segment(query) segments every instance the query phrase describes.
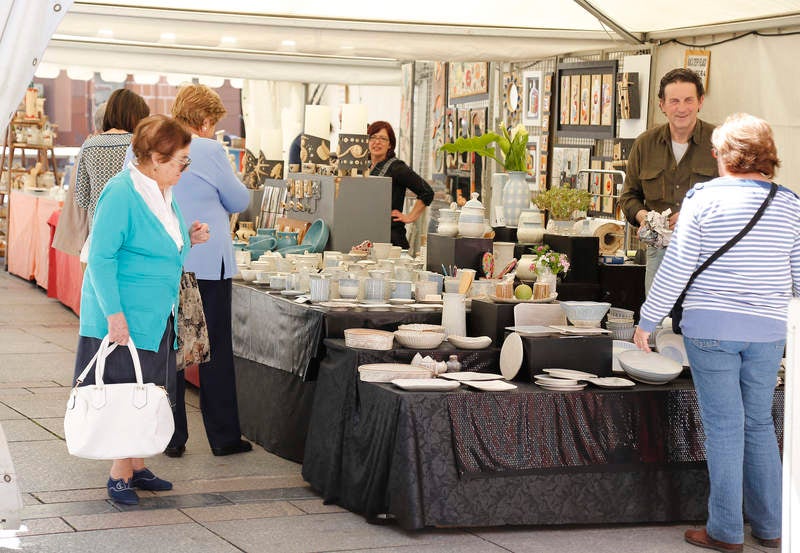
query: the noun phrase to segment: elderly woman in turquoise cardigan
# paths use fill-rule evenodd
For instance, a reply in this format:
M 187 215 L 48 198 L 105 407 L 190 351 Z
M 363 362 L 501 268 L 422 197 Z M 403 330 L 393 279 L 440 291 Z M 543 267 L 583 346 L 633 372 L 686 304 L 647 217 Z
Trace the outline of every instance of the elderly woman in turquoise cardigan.
M 197 221 L 187 228 L 171 190 L 191 161 L 188 154 L 191 136 L 180 124 L 164 115 L 143 119 L 136 128 L 132 142 L 135 160 L 108 182 L 99 199 L 94 218 L 88 265 L 82 288 L 80 327 L 75 369 L 77 376 L 94 355 L 106 333 L 111 341 L 125 346 L 132 337 L 137 348 L 145 381 L 163 385 L 174 394 L 176 334 L 175 314 L 178 308 L 180 278 L 184 261 L 191 246 L 209 240 L 208 226 Z M 172 483 L 155 476 L 145 465 L 143 459 L 114 459 L 107 484 L 108 495 L 115 503 L 138 504 L 138 497 L 134 488 L 155 491 L 172 489 Z M 126 348 L 117 348 L 107 358 L 104 379 L 106 383 L 133 382 L 134 378 L 132 362 Z M 93 384 L 93 374 L 82 385 Z

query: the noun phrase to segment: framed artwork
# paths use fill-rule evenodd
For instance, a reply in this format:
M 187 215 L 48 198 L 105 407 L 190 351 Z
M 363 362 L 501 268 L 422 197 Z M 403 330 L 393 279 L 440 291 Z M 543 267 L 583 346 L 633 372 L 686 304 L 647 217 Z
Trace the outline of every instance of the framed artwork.
M 706 94 L 708 93 L 709 81 L 710 55 L 712 53 L 708 50 L 686 50 L 685 53 L 684 67 L 692 70 L 698 74 L 702 80 Z
M 553 77 L 552 73 L 548 73 L 543 77 L 544 87 L 544 92 L 548 94 L 551 93 L 552 89 L 552 79 Z
M 544 133 L 545 133 L 549 132 L 550 124 L 550 115 L 548 114 L 543 114 L 542 121 L 542 129 Z
M 505 120 L 510 127 L 514 127 L 520 122 L 522 107 L 522 93 L 520 76 L 518 72 L 514 72 L 505 74 L 503 91 L 504 97 L 504 102 Z
M 546 135 L 542 135 L 539 137 L 540 143 L 540 147 L 541 151 L 546 152 L 548 149 L 548 136 Z
M 534 183 L 538 183 L 538 164 L 540 156 L 539 141 L 539 137 L 535 136 L 529 136 L 529 139 L 527 143 L 526 162 L 526 169 L 529 176 L 532 177 Z
M 542 72 L 538 71 L 526 71 L 522 73 L 523 81 L 523 100 L 522 123 L 527 126 L 537 126 L 541 123 L 542 107 Z
M 489 85 L 488 80 L 488 62 L 451 62 L 448 66 L 449 85 L 448 90 L 450 100 L 478 96 L 484 94 L 488 94 Z
M 445 110 L 445 121 L 443 131 L 444 133 L 443 138 L 445 143 L 453 143 L 457 136 L 458 125 L 457 122 L 457 113 L 455 108 L 447 107 Z M 450 153 L 445 153 L 445 165 L 447 169 L 454 170 L 458 168 L 458 154 Z
M 545 174 L 547 170 L 548 165 L 547 162 L 547 155 L 546 153 L 542 153 L 540 157 L 539 163 L 539 167 L 538 167 L 540 175 Z
M 445 115 L 446 75 L 446 64 L 442 62 L 435 62 L 434 67 L 432 83 L 432 95 L 434 99 L 431 109 L 432 135 L 433 148 L 431 153 L 432 169 L 432 173 L 437 174 L 444 173 L 445 161 L 445 153 L 440 150 L 441 146 L 445 143 L 446 136 L 445 127 Z
M 480 136 L 486 133 L 487 108 L 478 108 L 476 109 L 471 109 L 469 113 L 470 136 Z
M 561 94 L 559 105 L 559 120 L 565 124 L 569 124 L 570 116 L 570 97 L 568 93 Z M 561 77 L 560 90 L 566 91 L 570 91 L 570 77 L 568 76 Z
M 618 60 L 561 64 L 557 68 L 555 81 L 557 85 L 555 105 L 559 106 L 559 114 L 555 130 L 562 136 L 602 139 L 615 137 L 616 131 L 616 89 Z
M 465 108 L 458 108 L 456 112 L 457 114 L 457 137 L 469 138 L 471 129 L 470 122 L 470 110 Z M 456 154 L 458 161 L 458 169 L 464 171 L 469 171 L 470 169 L 471 153 L 466 153 Z
M 579 171 L 588 169 L 590 168 L 591 146 L 555 146 L 552 152 L 552 163 L 550 167 L 550 177 L 551 187 L 565 186 L 573 188 L 589 189 L 589 174 L 584 172 L 579 175 Z

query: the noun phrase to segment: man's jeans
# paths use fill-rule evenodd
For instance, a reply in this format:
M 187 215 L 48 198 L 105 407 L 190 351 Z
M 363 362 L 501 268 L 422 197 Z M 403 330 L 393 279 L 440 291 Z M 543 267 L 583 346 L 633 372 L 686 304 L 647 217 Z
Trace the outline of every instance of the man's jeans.
M 645 294 L 648 295 L 656 274 L 663 260 L 667 248 L 661 248 L 648 245 L 646 249 L 646 261 L 645 284 Z
M 700 408 L 701 417 L 706 437 L 705 445 L 710 482 L 707 531 L 714 539 L 730 543 L 744 542 L 742 499 L 755 536 L 766 539 L 781 537 L 781 486 L 782 468 L 772 414 L 773 397 L 777 374 L 786 341 L 763 343 L 724 341 L 684 337 L 685 344 Z

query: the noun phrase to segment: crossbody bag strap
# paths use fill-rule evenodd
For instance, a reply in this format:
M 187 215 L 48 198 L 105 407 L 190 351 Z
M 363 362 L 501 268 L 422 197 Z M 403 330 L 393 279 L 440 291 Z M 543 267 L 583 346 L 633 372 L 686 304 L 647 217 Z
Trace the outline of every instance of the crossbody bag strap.
M 768 206 L 778 191 L 778 185 L 772 181 L 770 190 L 767 196 L 757 211 L 743 229 L 715 252 L 699 267 L 694 271 L 681 294 L 685 295 L 691 285 L 698 276 L 709 266 L 732 247 L 751 230 L 762 216 Z

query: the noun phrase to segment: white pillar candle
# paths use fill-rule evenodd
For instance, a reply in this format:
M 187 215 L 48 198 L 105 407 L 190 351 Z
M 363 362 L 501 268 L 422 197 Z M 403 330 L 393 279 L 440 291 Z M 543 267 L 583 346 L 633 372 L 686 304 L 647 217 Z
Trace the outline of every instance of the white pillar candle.
M 261 131 L 261 141 L 260 148 L 267 160 L 279 160 L 283 159 L 282 133 L 281 129 L 267 129 Z
M 329 106 L 317 105 L 305 105 L 305 121 L 304 132 L 305 134 L 329 140 L 330 136 L 331 110 Z
M 367 133 L 367 106 L 362 104 L 342 104 L 341 131 L 342 134 L 356 134 L 363 135 Z

